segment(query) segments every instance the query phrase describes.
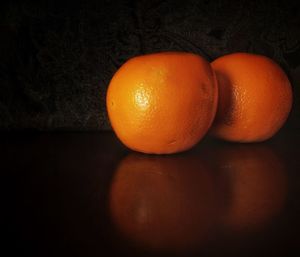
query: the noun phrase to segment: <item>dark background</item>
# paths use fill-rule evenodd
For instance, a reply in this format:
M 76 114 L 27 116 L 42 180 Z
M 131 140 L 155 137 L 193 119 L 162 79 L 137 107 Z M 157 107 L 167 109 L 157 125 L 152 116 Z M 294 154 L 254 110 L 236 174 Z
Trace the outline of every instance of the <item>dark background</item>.
M 262 257 L 300 256 L 300 172 L 299 146 L 300 142 L 300 12 L 298 4 L 285 1 L 230 1 L 222 0 L 208 1 L 194 0 L 174 1 L 170 0 L 100 1 L 61 3 L 41 1 L 35 4 L 8 1 L 0 4 L 0 116 L 0 142 L 1 197 L 2 231 L 2 256 L 113 256 L 147 257 L 154 256 L 207 256 Z M 134 153 L 121 144 L 112 132 L 97 132 L 110 129 L 105 108 L 106 89 L 113 74 L 127 59 L 140 54 L 171 50 L 195 52 L 211 60 L 224 54 L 241 51 L 263 54 L 276 60 L 287 73 L 291 81 L 294 92 L 294 107 L 285 128 L 273 138 L 263 143 L 251 144 L 232 144 L 205 137 L 197 146 L 183 154 L 160 156 L 140 155 L 151 164 L 157 157 L 157 166 L 169 160 L 179 181 L 187 179 L 195 188 L 198 182 L 190 171 L 190 165 L 182 166 L 178 160 L 198 160 L 193 168 L 207 168 L 217 190 L 221 192 L 224 213 L 235 202 L 234 185 L 246 185 L 244 209 L 254 216 L 248 220 L 255 226 L 255 218 L 271 209 L 278 196 L 270 193 L 276 186 L 272 178 L 273 170 L 280 169 L 288 184 L 284 206 L 276 215 L 268 217 L 254 232 L 244 229 L 236 233 L 221 227 L 215 240 L 191 253 L 176 254 L 172 248 L 167 255 L 150 252 L 119 233 L 109 208 L 110 191 L 119 167 L 126 158 Z M 198 220 L 192 220 L 193 206 L 201 206 L 203 197 L 196 190 L 194 195 L 184 198 L 182 202 L 193 203 L 188 209 L 175 209 L 187 217 L 177 222 L 197 224 Z M 172 186 L 169 194 L 175 197 L 190 186 L 186 183 Z M 157 175 L 158 182 L 174 181 L 167 168 Z M 266 189 L 267 194 L 261 195 L 255 184 Z M 265 199 L 265 205 L 256 208 L 260 198 Z M 231 177 L 230 171 L 247 176 Z M 141 174 L 148 174 L 147 165 L 140 170 Z M 144 183 L 134 189 L 143 193 Z M 4 133 L 17 130 L 22 133 Z M 35 130 L 52 131 L 39 133 Z M 51 133 L 63 130 L 68 132 Z
M 166 0 L 142 1 L 97 1 L 85 3 L 68 3 L 42 2 L 35 4 L 11 2 L 1 3 L 0 20 L 1 41 L 0 45 L 0 128 L 4 130 L 27 129 L 50 130 L 110 130 L 105 108 L 106 89 L 113 74 L 127 59 L 137 55 L 161 51 L 186 51 L 199 54 L 211 61 L 217 57 L 232 52 L 242 51 L 263 54 L 276 60 L 288 74 L 292 83 L 295 101 L 292 113 L 286 126 L 300 128 L 299 115 L 300 67 L 300 10 L 298 4 L 285 1 L 227 1 L 223 0 L 209 1 L 198 1 L 194 0 L 176 1 Z

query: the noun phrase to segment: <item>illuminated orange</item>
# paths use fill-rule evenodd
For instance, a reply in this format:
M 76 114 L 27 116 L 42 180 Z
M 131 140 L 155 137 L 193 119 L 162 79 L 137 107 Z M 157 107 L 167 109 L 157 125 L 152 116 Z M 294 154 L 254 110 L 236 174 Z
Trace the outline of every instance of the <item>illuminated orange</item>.
M 214 73 L 208 62 L 201 57 L 191 53 L 171 52 L 165 52 L 135 57 L 126 62 L 115 74 L 110 83 L 107 94 L 107 110 L 112 127 L 118 137 L 127 147 L 140 152 L 162 154 L 180 152 L 191 148 L 204 136 L 211 125 L 215 115 L 217 104 L 217 87 Z
M 226 140 L 240 142 L 249 142 L 262 141 L 270 138 L 281 128 L 286 121 L 292 105 L 292 92 L 290 83 L 285 73 L 275 62 L 268 58 L 263 56 L 245 53 L 234 53 L 219 58 L 212 62 L 212 66 L 216 73 L 219 87 L 219 97 L 217 115 L 212 130 L 212 134 L 219 138 Z
M 211 237 L 214 234 L 220 212 L 219 195 L 215 177 L 213 172 L 206 167 L 199 156 L 150 156 L 138 154 L 131 154 L 121 161 L 114 176 L 111 187 L 110 196 L 110 213 L 117 230 L 129 241 L 139 248 L 162 251 L 173 252 L 179 252 L 193 250 L 206 243 Z

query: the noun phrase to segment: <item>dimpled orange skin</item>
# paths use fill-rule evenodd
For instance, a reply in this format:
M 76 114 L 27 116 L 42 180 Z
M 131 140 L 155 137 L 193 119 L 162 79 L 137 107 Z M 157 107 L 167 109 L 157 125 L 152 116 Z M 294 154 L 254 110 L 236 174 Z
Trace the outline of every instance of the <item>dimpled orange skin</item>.
M 201 57 L 192 53 L 170 52 L 164 52 L 135 57 L 126 62 L 113 76 L 108 89 L 106 101 L 109 118 L 113 129 L 118 137 L 125 145 L 133 150 L 145 153 L 166 154 L 184 151 L 194 146 L 206 134 L 212 123 L 216 112 L 218 92 L 215 75 L 209 63 Z
M 292 106 L 292 91 L 290 83 L 285 73 L 275 62 L 268 58 L 263 56 L 245 53 L 234 53 L 219 58 L 211 63 L 217 77 L 219 89 L 219 97 L 218 108 L 215 121 L 211 130 L 211 134 L 219 138 L 230 141 L 241 142 L 257 142 L 266 140 L 272 137 L 283 125 L 287 119 Z

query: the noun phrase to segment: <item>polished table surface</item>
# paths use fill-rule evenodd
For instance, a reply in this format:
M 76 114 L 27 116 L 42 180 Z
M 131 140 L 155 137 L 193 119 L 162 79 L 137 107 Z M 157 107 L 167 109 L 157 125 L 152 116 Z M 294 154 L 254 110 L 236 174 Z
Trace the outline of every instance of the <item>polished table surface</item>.
M 133 152 L 122 145 L 112 132 L 71 133 L 67 132 L 53 133 L 29 132 L 2 133 L 0 146 L 2 178 L 2 208 L 5 241 L 2 256 L 233 256 L 300 256 L 300 156 L 299 152 L 300 140 L 300 130 L 284 129 L 268 142 L 251 144 L 236 144 L 223 142 L 207 137 L 191 150 L 187 152 L 173 155 L 149 155 Z

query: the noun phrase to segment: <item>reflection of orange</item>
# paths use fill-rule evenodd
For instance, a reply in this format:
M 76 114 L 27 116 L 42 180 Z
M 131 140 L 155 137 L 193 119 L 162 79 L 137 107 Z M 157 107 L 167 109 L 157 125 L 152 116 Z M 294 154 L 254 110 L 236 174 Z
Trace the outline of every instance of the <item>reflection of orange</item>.
M 127 238 L 134 242 L 139 246 L 154 250 L 178 251 L 191 249 L 208 239 L 214 225 L 218 207 L 216 188 L 214 178 L 212 174 L 201 162 L 198 157 L 185 156 L 159 157 L 132 154 L 123 160 L 119 166 L 112 183 L 110 198 L 110 205 L 111 215 L 114 222 L 119 231 Z
M 216 118 L 212 130 L 212 134 L 219 138 L 231 141 L 246 142 L 263 141 L 273 136 L 282 126 L 285 122 L 291 109 L 292 103 L 292 93 L 290 83 L 285 73 L 275 62 L 268 58 L 263 56 L 245 53 L 236 53 L 221 57 L 212 62 L 212 66 L 216 73 L 218 81 L 219 91 L 219 100 Z
M 196 144 L 205 134 L 209 128 L 214 118 L 217 105 L 217 87 L 214 73 L 208 62 L 199 56 L 189 53 L 170 52 L 166 53 L 158 53 L 135 57 L 126 62 L 116 73 L 110 83 L 107 94 L 107 108 L 110 121 L 113 128 L 118 137 L 125 145 L 134 150 L 146 153 L 172 153 L 187 150 Z
M 272 150 L 266 146 L 258 145 L 227 145 L 220 148 L 215 152 L 222 180 L 222 183 L 227 183 L 226 201 L 228 205 L 227 211 L 224 216 L 224 222 L 231 229 L 240 231 L 250 229 L 257 229 L 269 222 L 275 216 L 280 212 L 284 204 L 287 187 L 287 180 L 283 164 Z

